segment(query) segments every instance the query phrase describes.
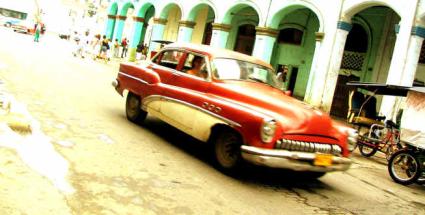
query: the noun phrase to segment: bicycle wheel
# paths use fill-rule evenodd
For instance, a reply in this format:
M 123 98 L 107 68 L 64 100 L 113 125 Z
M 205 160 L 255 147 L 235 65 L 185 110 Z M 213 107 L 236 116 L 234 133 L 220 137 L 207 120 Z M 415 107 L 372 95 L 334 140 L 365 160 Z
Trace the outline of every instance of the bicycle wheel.
M 395 182 L 400 184 L 407 185 L 411 184 L 417 181 L 422 174 L 421 169 L 421 164 L 418 159 L 412 151 L 405 150 L 401 150 L 394 153 L 391 157 L 388 163 L 388 170 L 391 177 Z
M 377 148 L 373 148 L 369 146 L 363 145 L 359 145 L 359 150 L 362 155 L 366 157 L 370 157 L 376 154 L 377 150 Z

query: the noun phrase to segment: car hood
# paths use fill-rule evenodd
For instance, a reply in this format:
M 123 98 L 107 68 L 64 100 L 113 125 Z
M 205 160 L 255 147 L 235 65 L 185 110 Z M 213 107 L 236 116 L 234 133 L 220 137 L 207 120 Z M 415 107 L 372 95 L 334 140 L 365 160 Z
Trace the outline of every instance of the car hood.
M 306 103 L 286 95 L 283 91 L 261 83 L 246 81 L 234 81 L 226 80 L 215 83 L 214 94 L 224 97 L 263 114 L 268 117 L 274 118 L 281 125 L 284 135 L 303 135 L 307 134 L 316 136 L 329 137 L 333 137 L 336 131 L 333 125 L 332 120 L 329 115 L 321 111 Z

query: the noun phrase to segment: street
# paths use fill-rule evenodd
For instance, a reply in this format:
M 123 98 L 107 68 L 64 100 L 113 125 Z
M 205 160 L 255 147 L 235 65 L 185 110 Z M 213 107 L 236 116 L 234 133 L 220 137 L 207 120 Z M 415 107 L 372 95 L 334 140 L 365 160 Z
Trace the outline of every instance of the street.
M 251 167 L 238 176 L 228 176 L 215 169 L 207 151 L 208 147 L 153 117 L 149 117 L 143 125 L 136 125 L 126 119 L 124 110 L 125 100 L 117 94 L 111 85 L 118 71 L 119 62 L 115 60 L 107 63 L 73 57 L 71 41 L 60 40 L 56 35 L 47 35 L 41 38 L 39 43 L 34 43 L 32 36 L 15 33 L 9 29 L 0 27 L 0 80 L 4 82 L 5 89 L 19 101 L 26 105 L 33 117 L 39 121 L 42 130 L 49 138 L 55 153 L 66 161 L 68 166 L 65 179 L 69 185 L 57 185 L 30 164 L 23 153 L 19 153 L 12 147 L 6 147 L 0 141 L 0 214 L 425 214 L 425 186 L 416 185 L 404 186 L 394 183 L 388 174 L 385 157 L 381 154 L 372 158 L 364 158 L 357 152 L 352 156 L 354 163 L 347 172 L 330 173 L 317 180 L 306 181 L 291 177 L 291 173 L 282 171 Z M 43 150 L 38 150 L 36 143 L 30 152 L 46 158 Z M 59 168 L 47 161 L 38 165 L 47 168 Z

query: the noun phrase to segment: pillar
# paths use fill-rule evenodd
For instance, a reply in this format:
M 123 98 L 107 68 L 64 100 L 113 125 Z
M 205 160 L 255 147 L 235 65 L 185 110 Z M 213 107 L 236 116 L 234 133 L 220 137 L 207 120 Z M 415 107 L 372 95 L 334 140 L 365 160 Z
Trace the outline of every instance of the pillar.
M 122 35 L 125 23 L 125 21 L 127 17 L 125 16 L 117 16 L 116 20 L 116 24 L 114 32 L 115 36 L 114 34 L 114 39 L 118 39 L 118 41 L 121 41 L 122 39 Z
M 114 35 L 114 31 L 116 19 L 116 15 L 108 15 L 107 23 L 105 31 L 105 34 L 107 38 L 112 39 L 113 35 Z
M 195 22 L 189 21 L 185 21 L 181 20 L 180 22 L 179 20 L 179 29 L 177 41 L 180 42 L 191 42 L 192 38 L 192 35 L 194 27 L 196 24 Z
M 149 53 L 152 51 L 158 50 L 160 46 L 159 45 L 159 44 L 152 41 L 157 40 L 162 40 L 163 38 L 165 27 L 167 21 L 166 19 L 158 18 L 154 18 L 153 23 L 154 21 L 154 26 L 153 24 L 151 39 L 149 47 Z
M 409 46 L 410 39 L 412 31 L 412 25 L 407 23 L 395 27 L 399 29 L 399 30 L 396 29 L 397 37 L 395 44 L 391 62 L 390 67 L 388 74 L 387 80 L 387 84 L 392 84 L 396 85 L 400 84 L 401 79 L 403 75 L 403 71 L 407 57 L 407 54 Z
M 343 56 L 346 41 L 348 34 L 352 27 L 350 23 L 343 21 L 339 21 L 337 25 L 337 29 L 329 67 L 326 75 L 317 75 L 316 74 L 313 87 L 324 86 L 320 88 L 322 89 L 316 88 L 312 89 L 319 92 L 321 99 L 321 103 L 319 99 L 319 95 L 315 95 L 312 99 L 313 106 L 320 106 L 321 109 L 326 112 L 330 112 L 337 82 Z
M 252 56 L 259 58 L 268 63 L 270 63 L 271 59 L 272 51 L 273 53 L 274 46 L 276 39 L 277 34 L 278 35 L 279 31 L 275 29 L 269 28 L 260 27 L 256 27 L 256 36 L 254 48 Z
M 312 98 L 312 94 L 314 91 L 313 83 L 318 73 L 319 75 L 318 66 L 318 62 L 322 62 L 318 59 L 320 58 L 321 45 L 324 37 L 324 33 L 322 32 L 316 32 L 315 35 L 316 42 L 315 43 L 315 48 L 313 58 L 309 75 L 309 77 L 306 89 L 306 93 L 304 98 L 304 102 L 311 103 Z
M 416 73 L 419 58 L 423 41 L 425 37 L 425 28 L 417 26 L 412 28 L 412 29 L 408 37 L 410 41 L 407 48 L 407 52 L 405 57 L 397 55 L 395 50 L 392 59 L 389 75 L 388 73 L 387 84 L 401 85 L 406 86 L 412 86 L 413 84 Z M 381 115 L 387 116 L 387 119 L 395 119 L 397 114 L 397 110 L 396 106 L 399 106 L 401 99 L 393 96 L 384 96 L 381 106 L 380 111 Z M 400 67 L 392 63 L 395 61 L 394 57 L 398 58 L 404 58 L 405 60 L 403 69 L 397 72 L 393 69 L 392 71 L 392 67 Z M 405 40 L 404 36 L 400 36 L 401 30 L 397 36 L 396 46 L 400 37 L 400 44 Z M 396 47 L 393 49 L 396 50 Z
M 226 46 L 226 45 L 231 27 L 230 25 L 218 23 L 212 23 L 212 28 L 213 28 L 211 41 L 210 44 L 210 45 L 214 47 L 225 48 Z
M 408 48 L 407 56 L 406 60 L 406 64 L 404 68 L 403 73 L 400 84 L 404 86 L 409 86 L 410 88 L 413 84 L 416 74 L 419 59 L 423 42 L 425 37 L 425 28 L 423 27 L 415 26 L 412 30 L 409 47 Z
M 132 39 L 130 40 L 130 44 L 128 52 L 129 52 L 129 61 L 134 62 L 136 59 L 136 52 L 137 46 L 140 42 L 142 30 L 144 25 L 144 18 L 140 17 L 133 17 L 134 23 L 133 27 L 133 31 L 132 35 L 133 35 Z

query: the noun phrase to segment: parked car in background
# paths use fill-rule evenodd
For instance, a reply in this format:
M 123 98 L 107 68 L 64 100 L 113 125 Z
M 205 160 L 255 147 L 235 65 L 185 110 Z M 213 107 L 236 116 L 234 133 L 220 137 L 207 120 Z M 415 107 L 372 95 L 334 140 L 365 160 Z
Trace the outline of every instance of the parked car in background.
M 6 27 L 10 28 L 12 25 L 19 22 L 19 20 L 9 18 L 5 17 L 0 17 L 0 25 Z
M 301 101 L 294 99 L 284 92 L 271 65 L 253 57 L 228 50 L 214 48 L 209 46 L 189 44 L 171 44 L 164 47 L 152 60 L 140 65 L 121 63 L 117 77 L 113 84 L 118 93 L 124 95 L 126 91 L 126 115 L 129 120 L 137 123 L 143 121 L 148 113 L 160 119 L 199 140 L 213 145 L 215 160 L 221 170 L 231 171 L 239 167 L 243 161 L 263 166 L 309 172 L 311 177 L 319 177 L 330 171 L 343 171 L 348 169 L 351 164 L 347 147 L 348 142 L 356 141 L 356 134 L 354 130 L 338 124 L 331 120 L 330 116 Z
M 27 14 L 31 14 L 30 10 L 27 5 L 23 5 L 18 3 L 14 1 L 3 1 L 0 7 L 0 22 L 3 26 L 7 27 L 11 27 L 16 26 L 16 28 L 20 31 L 24 31 L 22 26 L 24 26 L 29 27 L 25 25 L 29 22 L 29 21 L 33 19 L 31 15 L 30 16 Z
M 11 26 L 14 32 L 24 33 L 26 34 L 30 34 L 34 33 L 34 24 L 32 22 L 28 21 L 24 20 L 26 21 L 21 21 L 16 23 Z

